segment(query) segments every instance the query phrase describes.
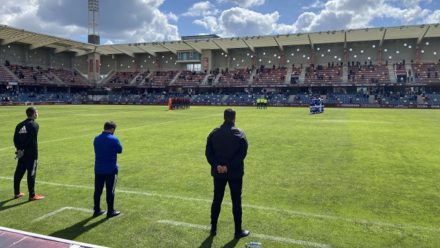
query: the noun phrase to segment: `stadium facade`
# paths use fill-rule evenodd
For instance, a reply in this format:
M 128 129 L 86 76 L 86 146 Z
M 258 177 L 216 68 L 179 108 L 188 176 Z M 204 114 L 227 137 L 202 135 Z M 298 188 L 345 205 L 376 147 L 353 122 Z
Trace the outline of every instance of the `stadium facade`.
M 440 79 L 440 24 L 425 24 L 425 25 L 333 31 L 266 36 L 257 36 L 222 38 L 214 35 L 186 37 L 178 41 L 105 45 L 89 44 L 17 29 L 7 26 L 0 26 L 0 61 L 0 92 L 4 103 L 29 101 L 36 102 L 90 102 L 133 103 L 144 104 L 165 103 L 169 94 L 190 94 L 195 104 L 247 105 L 253 104 L 255 99 L 263 95 L 269 97 L 270 105 L 306 105 L 312 95 L 321 95 L 329 105 L 356 106 L 378 106 L 435 107 L 439 105 Z

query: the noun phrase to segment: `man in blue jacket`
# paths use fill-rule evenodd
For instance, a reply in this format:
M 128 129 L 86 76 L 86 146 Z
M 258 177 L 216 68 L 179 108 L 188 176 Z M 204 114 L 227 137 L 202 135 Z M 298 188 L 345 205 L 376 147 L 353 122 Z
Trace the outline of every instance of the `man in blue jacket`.
M 107 213 L 108 218 L 114 217 L 120 214 L 120 212 L 114 209 L 114 204 L 115 190 L 118 172 L 117 157 L 117 153 L 122 153 L 122 147 L 118 139 L 114 134 L 116 127 L 116 123 L 109 121 L 104 124 L 104 131 L 94 139 L 95 163 L 95 181 L 94 204 L 94 217 L 104 214 L 106 212 L 100 208 L 100 200 L 104 185 L 106 185 L 106 199 L 108 208 Z

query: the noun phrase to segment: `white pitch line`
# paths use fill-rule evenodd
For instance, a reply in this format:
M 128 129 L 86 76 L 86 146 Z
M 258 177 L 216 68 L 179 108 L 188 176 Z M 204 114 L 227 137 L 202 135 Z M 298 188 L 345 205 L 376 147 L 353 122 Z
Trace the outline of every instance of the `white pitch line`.
M 11 244 L 9 247 L 12 247 L 18 244 L 26 239 L 28 237 L 24 237 L 19 240 Z
M 300 240 L 296 240 L 282 237 L 272 236 L 267 235 L 263 234 L 252 233 L 251 232 L 250 237 L 254 237 L 267 240 L 284 243 L 300 245 L 309 247 L 322 248 L 330 248 L 331 246 L 327 244 L 318 243 L 314 242 Z M 201 225 L 188 223 L 169 220 L 159 220 L 158 223 L 162 224 L 192 228 L 204 230 L 210 230 L 210 227 L 205 225 Z
M 70 207 L 64 207 L 59 209 L 44 215 L 40 217 L 33 220 L 31 221 L 33 222 L 37 222 L 45 219 L 67 210 L 72 210 L 84 212 L 89 213 L 93 213 L 93 211 L 89 209 L 80 208 Z
M 107 248 L 107 247 L 89 244 L 59 238 L 44 235 L 33 233 L 22 231 L 4 227 L 0 227 L 0 232 L 7 232 L 14 233 L 31 237 L 45 240 L 59 242 L 59 243 L 70 244 L 68 245 L 73 246 L 75 245 L 80 247 L 89 248 Z
M 247 208 L 281 213 L 308 218 L 328 219 L 332 220 L 341 221 L 357 224 L 367 225 L 371 225 L 394 228 L 397 229 L 410 229 L 430 231 L 436 232 L 440 232 L 440 228 L 434 227 L 427 227 L 404 224 L 388 223 L 384 222 L 374 221 L 359 219 L 352 219 L 343 217 L 328 215 L 311 213 L 270 207 L 248 204 L 243 204 L 242 207 Z M 125 190 L 116 189 L 116 193 L 117 192 L 128 194 L 141 195 L 151 197 L 155 197 L 172 199 L 195 202 L 199 202 L 212 203 L 212 200 L 198 198 L 178 196 L 174 195 L 160 194 L 152 192 L 145 192 Z M 78 185 L 56 183 L 40 181 L 36 181 L 39 184 L 63 187 L 83 189 L 90 190 L 94 190 L 94 187 Z M 1 180 L 8 180 L 12 181 L 14 179 L 5 177 L 0 177 Z M 233 204 L 229 202 L 222 203 L 230 206 Z

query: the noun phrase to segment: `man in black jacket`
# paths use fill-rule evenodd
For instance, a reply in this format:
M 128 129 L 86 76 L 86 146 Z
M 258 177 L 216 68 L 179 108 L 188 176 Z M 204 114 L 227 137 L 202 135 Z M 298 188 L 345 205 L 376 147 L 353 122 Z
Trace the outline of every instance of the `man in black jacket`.
M 211 166 L 211 174 L 214 179 L 214 196 L 211 209 L 211 235 L 216 235 L 217 227 L 217 223 L 220 212 L 226 184 L 229 184 L 233 207 L 233 211 L 235 226 L 235 237 L 237 239 L 248 236 L 250 232 L 242 229 L 242 209 L 241 202 L 242 186 L 244 171 L 244 162 L 247 152 L 248 144 L 244 132 L 235 127 L 235 118 L 236 114 L 234 110 L 227 108 L 224 112 L 224 123 L 219 127 L 214 129 L 209 135 L 207 141 L 205 154 L 208 161 Z
M 38 154 L 38 146 L 37 137 L 39 129 L 39 125 L 34 121 L 38 116 L 38 110 L 34 107 L 30 107 L 26 109 L 27 119 L 17 125 L 14 134 L 14 144 L 16 148 L 16 152 L 18 161 L 14 177 L 14 195 L 16 199 L 24 196 L 24 193 L 20 193 L 20 183 L 26 171 L 27 171 L 27 179 L 29 194 L 29 201 L 40 200 L 44 198 L 44 196 L 36 194 L 34 189 L 37 166 Z

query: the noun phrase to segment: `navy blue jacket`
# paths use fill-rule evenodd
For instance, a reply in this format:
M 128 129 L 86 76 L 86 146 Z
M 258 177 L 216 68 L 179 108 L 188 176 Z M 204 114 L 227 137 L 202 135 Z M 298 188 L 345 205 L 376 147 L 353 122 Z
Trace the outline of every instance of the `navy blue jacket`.
M 211 165 L 211 175 L 216 178 L 238 179 L 243 177 L 244 173 L 244 160 L 247 154 L 248 143 L 244 132 L 231 123 L 226 122 L 218 128 L 216 128 L 208 135 L 205 154 L 209 164 Z M 228 170 L 226 174 L 219 174 L 216 169 L 217 165 L 226 165 Z
M 95 174 L 118 174 L 117 155 L 118 153 L 122 153 L 122 147 L 117 137 L 110 133 L 106 132 L 102 132 L 102 134 L 96 136 L 94 140 L 95 160 Z
M 32 119 L 27 119 L 17 125 L 14 134 L 14 144 L 17 150 L 24 150 L 24 154 L 23 158 L 34 160 L 38 159 L 38 145 L 37 138 L 39 129 L 39 125 Z

